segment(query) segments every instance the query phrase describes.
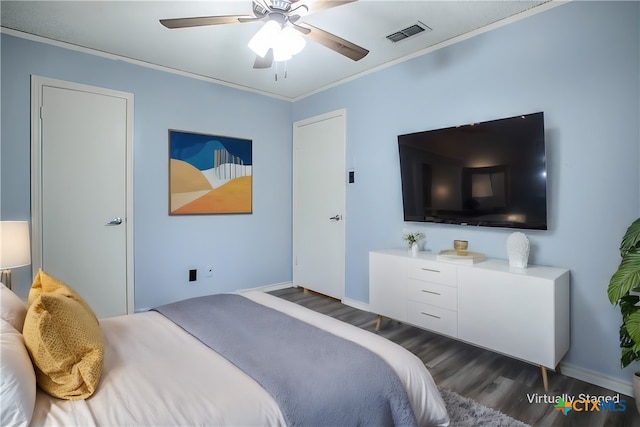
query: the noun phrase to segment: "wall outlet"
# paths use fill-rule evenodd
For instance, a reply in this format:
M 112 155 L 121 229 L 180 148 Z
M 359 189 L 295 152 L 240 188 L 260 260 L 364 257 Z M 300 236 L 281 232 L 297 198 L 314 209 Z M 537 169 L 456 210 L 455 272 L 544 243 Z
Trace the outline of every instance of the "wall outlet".
M 211 266 L 205 268 L 205 277 L 212 277 L 213 275 L 213 267 Z
M 189 272 L 189 281 L 192 282 L 197 280 L 197 270 L 195 269 L 190 269 Z

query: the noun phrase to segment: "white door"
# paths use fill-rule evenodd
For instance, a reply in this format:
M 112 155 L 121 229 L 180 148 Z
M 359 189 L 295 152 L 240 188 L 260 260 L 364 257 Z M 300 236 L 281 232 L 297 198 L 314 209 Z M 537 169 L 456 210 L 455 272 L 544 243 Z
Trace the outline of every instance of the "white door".
M 293 136 L 294 154 L 293 179 L 293 284 L 342 300 L 344 294 L 345 226 L 344 216 L 345 208 L 346 175 L 345 166 L 345 110 L 335 112 L 294 123 Z
M 125 314 L 133 311 L 133 299 L 131 163 L 133 95 L 104 89 L 35 77 L 32 81 L 35 109 L 35 137 L 32 141 L 33 202 L 34 273 L 40 268 L 71 286 L 86 300 L 99 318 Z

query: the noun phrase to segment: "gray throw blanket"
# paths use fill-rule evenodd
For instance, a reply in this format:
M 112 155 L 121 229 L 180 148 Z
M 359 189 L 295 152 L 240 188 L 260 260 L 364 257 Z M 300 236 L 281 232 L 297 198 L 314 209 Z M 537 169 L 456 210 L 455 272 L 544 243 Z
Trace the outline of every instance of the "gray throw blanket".
M 255 380 L 273 396 L 289 426 L 415 426 L 417 422 L 404 388 L 396 374 L 388 364 L 376 354 L 355 343 L 339 337 L 239 295 L 221 294 L 195 298 L 165 305 L 155 309 L 227 359 Z

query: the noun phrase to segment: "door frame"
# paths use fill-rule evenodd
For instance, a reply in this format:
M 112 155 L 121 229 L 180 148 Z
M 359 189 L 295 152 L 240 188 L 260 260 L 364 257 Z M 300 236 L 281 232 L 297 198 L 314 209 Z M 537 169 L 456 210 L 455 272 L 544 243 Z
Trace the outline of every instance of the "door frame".
M 294 122 L 292 127 L 293 143 L 293 160 L 292 175 L 293 179 L 292 192 L 293 197 L 292 204 L 293 211 L 292 214 L 292 270 L 295 270 L 296 256 L 296 241 L 295 237 L 296 229 L 296 213 L 297 203 L 295 199 L 296 176 L 298 172 L 295 155 L 297 142 L 296 139 L 296 129 L 302 127 L 334 118 L 341 117 L 343 121 L 343 147 L 339 154 L 342 162 L 345 167 L 343 183 L 340 191 L 342 196 L 341 223 L 343 228 L 342 237 L 340 244 L 342 255 L 341 269 L 340 300 L 345 300 L 346 262 L 346 182 L 346 141 L 346 122 L 347 118 L 346 109 L 343 108 Z
M 41 110 L 43 87 L 48 86 L 69 90 L 73 90 L 125 99 L 126 103 L 126 166 L 126 187 L 125 191 L 126 217 L 124 222 L 126 238 L 126 284 L 127 314 L 133 313 L 135 308 L 134 299 L 134 246 L 133 241 L 134 231 L 133 208 L 133 142 L 134 138 L 133 125 L 133 107 L 134 95 L 130 93 L 54 79 L 35 75 L 31 75 L 31 236 L 31 262 L 33 277 L 42 266 L 43 253 L 42 234 L 42 146 Z

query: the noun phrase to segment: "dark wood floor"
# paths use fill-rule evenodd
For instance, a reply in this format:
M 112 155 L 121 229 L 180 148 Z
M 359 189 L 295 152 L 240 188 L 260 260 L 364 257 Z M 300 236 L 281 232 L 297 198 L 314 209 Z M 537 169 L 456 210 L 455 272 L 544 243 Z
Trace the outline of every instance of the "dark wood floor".
M 529 396 L 545 396 L 539 367 L 516 360 L 420 329 L 387 319 L 383 322 L 378 334 L 404 347 L 419 357 L 429 369 L 437 385 L 449 389 L 533 426 L 577 426 L 581 427 L 618 426 L 640 426 L 640 416 L 637 412 L 634 399 L 630 396 L 620 395 L 620 399 L 624 400 L 627 408 L 623 411 L 570 411 L 566 415 L 555 409 L 553 403 L 529 403 Z M 289 288 L 271 292 L 277 296 L 375 333 L 376 315 L 347 306 L 336 300 L 297 288 Z M 593 396 L 617 396 L 616 392 L 549 371 L 549 396 L 568 395 L 578 397 L 581 393 Z

